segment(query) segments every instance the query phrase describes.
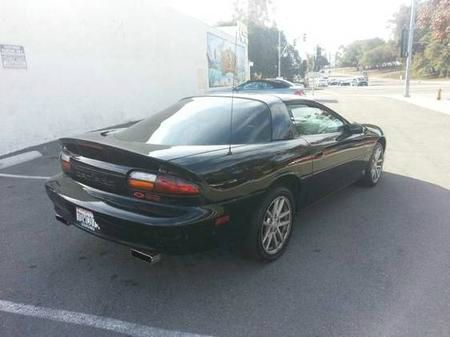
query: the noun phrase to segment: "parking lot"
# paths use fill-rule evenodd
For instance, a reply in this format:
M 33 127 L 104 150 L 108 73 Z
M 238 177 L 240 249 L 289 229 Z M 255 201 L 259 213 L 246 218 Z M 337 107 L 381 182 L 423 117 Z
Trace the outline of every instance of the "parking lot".
M 188 336 L 192 334 L 218 336 L 448 336 L 450 326 L 450 115 L 384 96 L 370 88 L 326 89 L 320 92 L 334 108 L 349 119 L 381 126 L 388 137 L 384 177 L 374 189 L 353 186 L 332 195 L 302 211 L 299 215 L 289 248 L 281 259 L 271 264 L 259 264 L 243 258 L 235 250 L 226 248 L 189 256 L 164 256 L 159 264 L 151 266 L 132 257 L 126 247 L 100 240 L 81 231 L 57 222 L 44 189 L 45 178 L 59 172 L 58 148 L 55 142 L 32 149 L 42 153 L 42 157 L 0 170 L 0 253 L 0 336 L 46 336 L 123 336 Z

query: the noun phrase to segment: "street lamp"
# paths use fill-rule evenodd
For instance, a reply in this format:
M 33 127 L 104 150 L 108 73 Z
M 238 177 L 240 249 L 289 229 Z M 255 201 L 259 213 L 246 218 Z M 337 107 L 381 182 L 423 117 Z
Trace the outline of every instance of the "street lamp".
M 278 78 L 282 77 L 281 76 L 281 56 L 285 53 L 288 46 L 288 45 L 287 41 L 286 44 L 282 50 L 281 43 L 281 30 L 278 30 L 278 72 Z M 295 45 L 295 42 L 301 37 L 300 35 L 293 39 Z M 306 39 L 306 34 L 303 34 L 303 40 L 305 43 Z
M 407 54 L 405 74 L 405 84 L 404 97 L 410 97 L 410 91 L 409 93 L 410 85 L 410 77 L 412 57 L 412 50 L 414 34 L 415 22 L 415 13 L 416 7 L 415 9 L 416 0 L 411 0 L 411 8 L 410 21 L 409 30 L 408 43 Z

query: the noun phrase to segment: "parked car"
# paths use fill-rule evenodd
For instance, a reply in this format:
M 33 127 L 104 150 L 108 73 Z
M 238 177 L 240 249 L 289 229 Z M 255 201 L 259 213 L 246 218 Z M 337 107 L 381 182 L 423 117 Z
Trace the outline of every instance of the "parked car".
M 368 86 L 368 82 L 366 78 L 362 77 L 357 77 L 353 79 L 351 83 L 352 86 Z
M 287 94 L 292 94 L 301 96 L 305 95 L 304 86 L 300 84 L 295 84 L 286 80 L 282 79 L 266 79 L 264 80 L 257 80 L 247 81 L 241 84 L 233 89 L 234 92 L 245 93 L 264 93 Z
M 283 254 L 291 236 L 298 209 L 307 205 L 332 192 L 356 182 L 369 186 L 375 186 L 381 178 L 386 141 L 381 129 L 375 125 L 351 123 L 334 111 L 316 101 L 292 95 L 219 95 L 186 98 L 163 111 L 126 128 L 91 132 L 77 137 L 62 138 L 61 164 L 62 172 L 45 183 L 47 192 L 54 205 L 57 219 L 101 238 L 129 246 L 142 257 L 148 252 L 160 252 L 178 254 L 202 250 L 228 240 L 238 240 L 248 254 L 263 261 L 273 261 Z
M 317 83 L 318 87 L 327 87 L 328 85 L 328 79 L 323 77 L 322 77 L 318 79 Z
M 340 86 L 351 86 L 352 84 L 352 80 L 350 79 L 342 79 L 344 80 L 340 80 L 339 85 Z
M 329 80 L 328 83 L 329 86 L 338 86 L 340 83 L 340 81 L 336 79 L 333 78 Z

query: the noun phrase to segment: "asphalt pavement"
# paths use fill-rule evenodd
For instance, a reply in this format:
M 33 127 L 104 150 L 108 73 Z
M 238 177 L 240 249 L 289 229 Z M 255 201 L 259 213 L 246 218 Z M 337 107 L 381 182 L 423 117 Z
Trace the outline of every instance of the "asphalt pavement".
M 329 105 L 351 120 L 376 124 L 383 128 L 387 137 L 385 173 L 376 188 L 351 187 L 331 195 L 300 213 L 286 255 L 272 264 L 260 264 L 244 259 L 234 250 L 225 248 L 204 253 L 180 257 L 164 256 L 160 263 L 152 266 L 131 257 L 127 248 L 95 238 L 75 228 L 65 226 L 55 220 L 51 204 L 44 191 L 44 180 L 0 176 L 0 337 L 123 336 L 123 331 L 132 336 L 187 336 L 191 334 L 218 336 L 304 336 L 319 337 L 342 336 L 450 336 L 450 115 L 445 114 L 387 97 L 372 95 L 370 87 L 344 91 L 339 88 L 323 90 L 321 94 L 331 98 Z M 28 162 L 0 170 L 0 174 L 50 176 L 58 172 L 57 147 L 53 143 L 37 148 L 44 156 Z

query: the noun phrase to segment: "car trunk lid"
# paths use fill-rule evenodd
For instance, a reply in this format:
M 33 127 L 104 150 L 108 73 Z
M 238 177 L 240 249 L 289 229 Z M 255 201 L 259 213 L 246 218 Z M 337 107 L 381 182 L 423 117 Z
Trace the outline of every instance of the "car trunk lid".
M 103 136 L 99 133 L 91 133 L 81 137 L 61 139 L 61 144 L 71 157 L 71 166 L 69 174 L 76 181 L 99 190 L 122 195 L 133 196 L 133 192 L 128 186 L 127 180 L 130 172 L 135 170 L 147 172 L 159 175 L 168 175 L 178 177 L 196 184 L 201 188 L 203 184 L 202 179 L 192 171 L 172 162 L 175 158 L 183 158 L 209 152 L 219 151 L 228 148 L 223 146 L 169 146 L 135 143 L 126 142 Z M 154 201 L 169 203 L 195 204 L 199 202 L 200 195 L 192 196 L 169 195 L 156 192 L 152 193 Z

